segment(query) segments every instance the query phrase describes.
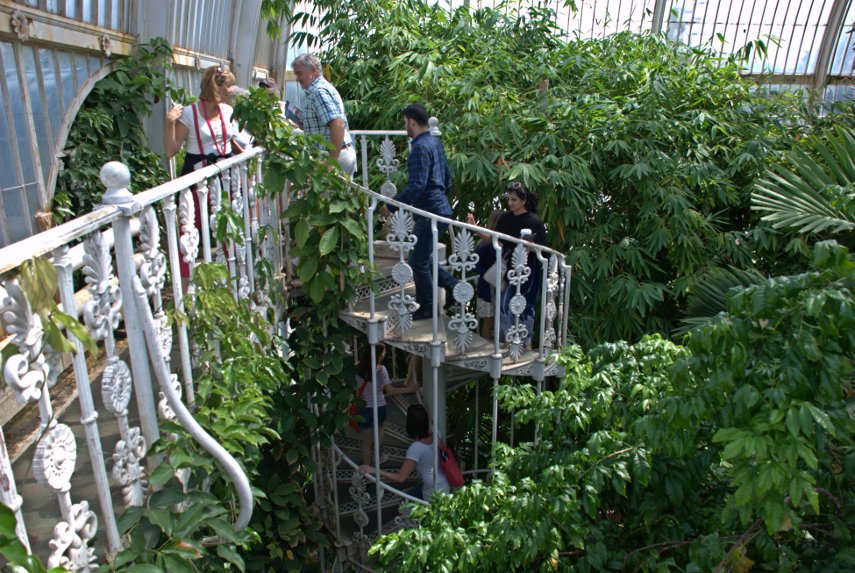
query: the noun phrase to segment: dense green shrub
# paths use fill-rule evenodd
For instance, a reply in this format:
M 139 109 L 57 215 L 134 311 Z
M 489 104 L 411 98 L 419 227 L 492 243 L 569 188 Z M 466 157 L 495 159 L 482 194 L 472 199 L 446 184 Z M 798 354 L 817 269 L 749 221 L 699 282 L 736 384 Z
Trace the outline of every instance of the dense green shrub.
M 778 157 L 778 152 L 792 147 L 803 133 L 813 130 L 808 106 L 792 95 L 774 95 L 739 76 L 739 60 L 724 61 L 710 52 L 669 42 L 661 37 L 623 33 L 602 39 L 564 42 L 556 32 L 551 11 L 543 8 L 458 10 L 450 12 L 421 0 L 383 1 L 368 3 L 315 2 L 326 14 L 317 19 L 334 81 L 347 103 L 352 128 L 399 129 L 401 108 L 410 101 L 423 101 L 439 119 L 455 182 L 452 193 L 459 219 L 472 201 L 482 217 L 502 201 L 504 181 L 520 179 L 539 193 L 552 245 L 567 254 L 575 267 L 573 291 L 575 337 L 585 344 L 638 337 L 647 331 L 669 332 L 680 318 L 686 296 L 712 273 L 731 267 L 774 273 L 804 256 L 790 238 L 759 223 L 749 209 L 752 184 Z M 297 14 L 299 20 L 313 18 L 313 14 Z
M 584 353 L 576 346 L 566 350 L 561 359 L 568 372 L 557 389 L 537 396 L 530 387 L 502 387 L 502 406 L 516 409 L 518 420 L 539 423 L 541 441 L 500 448 L 491 483 L 475 482 L 450 496 L 441 496 L 428 508 L 414 510 L 423 527 L 387 536 L 372 550 L 377 558 L 400 571 L 652 571 L 841 570 L 855 567 L 852 533 L 855 522 L 855 453 L 851 440 L 855 427 L 846 402 L 853 396 L 853 358 L 855 354 L 855 273 L 846 249 L 829 242 L 817 244 L 813 271 L 768 281 L 730 297 L 728 314 L 692 334 L 684 348 L 651 336 L 635 344 L 604 344 Z

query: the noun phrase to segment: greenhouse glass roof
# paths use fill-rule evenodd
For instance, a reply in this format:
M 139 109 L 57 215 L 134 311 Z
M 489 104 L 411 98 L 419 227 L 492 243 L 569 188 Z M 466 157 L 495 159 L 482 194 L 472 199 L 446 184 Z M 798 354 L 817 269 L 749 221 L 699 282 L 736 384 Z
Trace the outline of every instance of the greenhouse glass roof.
M 556 14 L 556 24 L 567 33 L 565 37 L 585 39 L 602 37 L 625 30 L 637 32 L 663 32 L 670 38 L 693 46 L 711 48 L 725 58 L 749 45 L 751 50 L 744 73 L 753 76 L 762 76 L 771 86 L 828 86 L 826 98 L 836 100 L 849 96 L 855 58 L 853 47 L 855 28 L 855 11 L 851 0 L 586 0 L 573 2 L 565 0 L 551 0 L 531 3 L 551 8 Z M 509 4 L 493 0 L 451 0 L 446 3 L 451 7 L 465 5 L 512 10 L 520 9 L 516 3 Z

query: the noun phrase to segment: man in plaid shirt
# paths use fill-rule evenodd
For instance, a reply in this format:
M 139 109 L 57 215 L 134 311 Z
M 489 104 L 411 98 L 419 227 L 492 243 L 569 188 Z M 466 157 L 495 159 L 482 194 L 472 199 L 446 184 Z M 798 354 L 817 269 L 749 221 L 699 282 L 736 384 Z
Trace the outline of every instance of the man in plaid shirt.
M 333 146 L 329 151 L 330 156 L 338 161 L 344 172 L 352 176 L 356 166 L 356 155 L 342 99 L 334 86 L 321 76 L 321 60 L 309 53 L 300 54 L 291 64 L 297 81 L 306 93 L 305 109 L 303 113 L 303 129 L 306 134 L 321 134 Z
M 451 187 L 451 174 L 442 144 L 429 130 L 429 115 L 422 104 L 410 104 L 403 111 L 406 131 L 411 140 L 411 150 L 407 161 L 408 177 L 407 187 L 396 196 L 396 200 L 422 210 L 445 217 L 451 217 L 452 211 L 447 195 Z M 433 295 L 432 280 L 432 236 L 430 219 L 415 214 L 415 224 L 413 234 L 418 238 L 408 262 L 412 268 L 416 291 L 416 301 L 420 306 L 413 315 L 413 320 L 432 318 Z M 438 285 L 446 290 L 445 310 L 449 312 L 454 302 L 453 290 L 458 281 L 440 265 L 437 279 Z M 448 225 L 437 221 L 438 238 L 441 239 Z M 397 208 L 391 205 L 380 208 L 382 213 L 387 214 Z

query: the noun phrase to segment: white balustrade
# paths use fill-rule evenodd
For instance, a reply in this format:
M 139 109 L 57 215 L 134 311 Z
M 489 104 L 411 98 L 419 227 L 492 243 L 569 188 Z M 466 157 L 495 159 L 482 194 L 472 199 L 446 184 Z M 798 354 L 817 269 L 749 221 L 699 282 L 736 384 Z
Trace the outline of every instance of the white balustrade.
M 109 555 L 123 549 L 115 517 L 125 506 L 142 505 L 148 492 L 147 463 L 150 470 L 158 460 L 146 456 L 148 446 L 161 436 L 153 382 L 166 376 L 174 382 L 170 358 L 177 340 L 186 406 L 161 383 L 161 393 L 170 410 L 205 447 L 209 447 L 235 483 L 241 505 L 236 527 L 246 527 L 252 512 L 252 494 L 239 466 L 215 441 L 199 432 L 191 415 L 193 392 L 191 338 L 184 323 L 169 323 L 163 291 L 167 274 L 172 277 L 172 302 L 180 311 L 201 249 L 203 261 L 211 261 L 213 250 L 230 252 L 231 273 L 242 279 L 240 296 L 263 302 L 268 295 L 254 292 L 253 261 L 273 256 L 283 259 L 278 245 L 253 241 L 264 223 L 255 214 L 262 211 L 278 222 L 279 207 L 253 195 L 261 172 L 246 165 L 260 161 L 262 150 L 256 149 L 134 196 L 129 190 L 130 174 L 124 165 L 113 162 L 104 166 L 101 175 L 106 188 L 102 206 L 80 218 L 0 250 L 0 316 L 14 350 L 4 364 L 4 380 L 22 402 L 37 404 L 41 435 L 36 444 L 32 465 L 37 482 L 57 498 L 57 520 L 51 538 L 39 541 L 50 549 L 42 558 L 51 566 L 63 566 L 73 571 L 89 571 L 105 559 L 96 555 L 95 539 L 99 529 Z M 102 345 L 101 404 L 96 404 L 90 386 L 97 375 L 81 344 L 69 330 L 65 334 L 78 351 L 70 359 L 89 460 L 86 465 L 95 486 L 95 499 L 77 500 L 72 487 L 72 476 L 83 471 L 77 462 L 78 444 L 70 425 L 54 407 L 52 389 L 62 369 L 62 357 L 47 344 L 44 325 L 14 275 L 26 260 L 43 257 L 51 260 L 57 272 L 61 310 L 80 319 L 93 339 Z M 27 548 L 31 546 L 27 531 L 27 501 L 19 495 L 4 435 L 0 430 L 0 500 L 18 515 L 17 533 Z M 214 236 L 217 214 L 236 206 L 245 223 L 242 233 L 247 241 L 239 258 L 233 239 L 220 244 Z M 118 437 L 114 452 L 104 453 L 99 422 L 105 414 L 116 421 Z M 127 337 L 128 362 L 119 349 L 115 333 L 122 325 Z M 74 272 L 80 272 L 86 283 L 83 294 L 73 292 Z M 122 490 L 122 500 L 113 500 L 110 491 L 110 476 Z M 201 233 L 194 223 L 195 202 L 201 197 Z M 221 189 L 232 190 L 231 199 L 223 207 Z M 159 219 L 166 223 L 166 245 L 162 245 Z M 182 274 L 181 260 L 188 266 Z

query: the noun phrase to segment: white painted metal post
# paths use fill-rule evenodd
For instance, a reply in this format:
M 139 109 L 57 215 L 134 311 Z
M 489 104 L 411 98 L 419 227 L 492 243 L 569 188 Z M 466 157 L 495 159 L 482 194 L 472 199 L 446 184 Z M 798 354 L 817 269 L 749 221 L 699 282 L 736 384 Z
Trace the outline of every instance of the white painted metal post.
M 244 229 L 245 265 L 249 291 L 251 294 L 255 290 L 254 267 L 254 256 L 253 249 L 254 241 L 252 229 L 252 223 L 255 216 L 255 210 L 254 185 L 250 185 L 249 180 L 249 174 L 246 161 L 240 164 L 239 170 L 240 174 L 240 184 L 242 188 Z
M 110 162 L 101 167 L 100 178 L 106 189 L 102 203 L 119 206 L 122 210 L 122 215 L 113 224 L 117 269 L 123 301 L 133 300 L 133 280 L 136 276 L 130 220 L 137 207 L 129 190 L 130 174 L 127 166 L 118 162 Z M 135 391 L 143 434 L 147 443 L 152 444 L 159 439 L 159 431 L 151 377 L 145 343 L 140 327 L 140 319 L 136 312 L 136 305 L 126 305 L 122 308 L 127 333 Z
M 439 466 L 439 402 L 439 378 L 438 374 L 442 359 L 441 352 L 441 344 L 438 334 L 439 309 L 438 290 L 438 231 L 436 219 L 431 218 L 432 251 L 432 277 L 431 286 L 433 294 L 432 319 L 431 364 L 433 387 L 433 404 L 432 413 L 433 417 L 434 437 L 432 442 L 433 458 L 433 478 L 432 491 L 436 491 Z
M 97 422 L 98 415 L 92 395 L 86 362 L 86 355 L 82 343 L 68 330 L 65 334 L 76 348 L 72 358 L 75 377 L 80 405 L 81 421 L 83 426 L 99 503 L 106 532 L 108 551 L 113 555 L 123 549 L 117 525 Z M 58 273 L 58 282 L 60 297 L 64 312 L 73 317 L 77 315 L 72 278 L 72 266 L 68 253 L 68 246 L 64 245 L 54 252 L 54 263 Z
M 208 199 L 209 191 L 207 179 L 197 185 L 196 193 L 199 204 L 200 219 L 201 227 L 201 234 L 203 250 L 203 255 L 205 262 L 211 262 L 211 234 L 210 219 L 208 213 Z
M 362 135 L 360 139 L 361 147 L 361 163 L 360 168 L 362 176 L 363 186 L 367 188 L 369 184 L 368 163 L 368 139 L 366 135 Z
M 168 256 L 172 279 L 173 295 L 173 302 L 175 310 L 184 313 L 184 285 L 181 283 L 185 280 L 190 281 L 190 276 L 182 278 L 180 270 L 180 255 L 178 243 L 177 229 L 178 225 L 176 206 L 174 196 L 168 196 L 163 203 L 163 210 L 167 235 Z M 177 326 L 179 342 L 179 350 L 185 387 L 185 394 L 192 409 L 194 402 L 194 395 L 192 381 L 192 373 L 189 340 L 186 324 L 180 322 Z M 186 392 L 189 387 L 189 393 Z

